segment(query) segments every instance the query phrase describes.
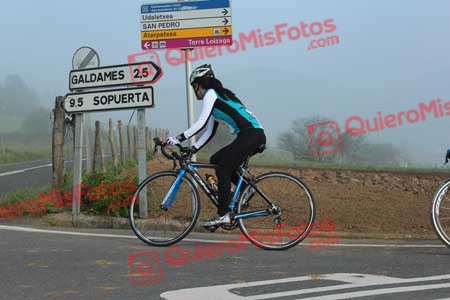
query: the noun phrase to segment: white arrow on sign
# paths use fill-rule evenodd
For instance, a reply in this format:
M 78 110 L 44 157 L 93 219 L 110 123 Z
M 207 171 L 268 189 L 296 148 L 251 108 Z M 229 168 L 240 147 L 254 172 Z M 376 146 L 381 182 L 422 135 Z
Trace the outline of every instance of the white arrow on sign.
M 345 273 L 337 273 L 314 276 L 306 276 L 253 282 L 238 284 L 233 284 L 195 288 L 166 292 L 160 295 L 162 298 L 168 300 L 187 300 L 206 299 L 229 300 L 246 300 L 269 299 L 277 299 L 283 297 L 290 297 L 298 295 L 304 295 L 316 293 L 327 293 L 326 295 L 320 296 L 315 295 L 311 297 L 302 296 L 301 300 L 333 300 L 357 298 L 384 294 L 403 293 L 418 291 L 450 288 L 450 275 L 446 275 L 407 279 L 376 275 Z M 244 296 L 236 294 L 230 291 L 242 288 L 247 288 L 298 282 L 313 281 L 317 282 L 321 280 L 342 282 L 345 284 L 340 284 L 324 282 L 323 286 L 274 293 L 260 294 L 252 293 L 252 296 Z M 357 288 L 357 291 L 337 292 L 338 290 Z M 426 281 L 442 281 L 447 280 L 448 282 L 429 283 L 425 284 Z M 368 290 L 360 290 L 364 287 L 368 287 Z M 411 283 L 422 283 L 417 285 L 411 285 Z M 373 286 L 381 286 L 374 290 Z M 404 286 L 397 286 L 400 284 L 404 284 Z M 397 285 L 390 287 L 389 285 Z
M 146 22 L 141 24 L 141 32 L 150 31 L 170 30 L 183 29 L 187 29 L 208 27 L 231 26 L 232 24 L 232 19 L 228 17 L 226 18 L 221 17 L 219 18 L 206 18 L 202 19 L 180 20 L 168 21 Z
M 102 88 L 135 84 L 136 85 L 141 85 L 154 83 L 160 79 L 162 75 L 162 71 L 160 67 L 153 62 L 148 61 L 128 65 L 128 64 L 80 70 L 74 70 L 70 72 L 69 88 L 71 91 L 78 90 L 82 90 L 96 88 Z
M 127 109 L 146 108 L 154 106 L 154 94 L 152 86 L 124 89 L 91 92 L 71 93 L 66 95 L 64 101 L 64 108 L 67 113 L 76 113 L 97 111 L 101 111 L 121 109 Z
M 221 17 L 231 17 L 231 8 L 220 8 L 218 9 L 212 9 L 185 11 L 181 11 L 162 13 L 157 13 L 141 14 L 141 22 L 167 21 L 182 20 L 198 18 Z

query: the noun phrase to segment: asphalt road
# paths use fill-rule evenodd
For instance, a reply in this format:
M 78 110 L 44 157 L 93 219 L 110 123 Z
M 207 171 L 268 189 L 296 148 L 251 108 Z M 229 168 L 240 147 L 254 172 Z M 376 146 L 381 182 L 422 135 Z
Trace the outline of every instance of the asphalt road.
M 407 242 L 366 241 L 362 240 L 341 240 L 340 244 L 316 249 L 309 249 L 307 241 L 302 245 L 286 251 L 278 252 L 255 249 L 253 245 L 228 243 L 228 248 L 224 242 L 238 239 L 232 235 L 191 234 L 187 240 L 178 244 L 179 248 L 158 248 L 148 247 L 132 235 L 132 231 L 108 230 L 80 230 L 76 232 L 59 229 L 50 229 L 56 232 L 28 232 L 23 229 L 0 225 L 0 265 L 1 269 L 0 299 L 153 299 L 182 300 L 215 299 L 240 300 L 273 299 L 283 300 L 304 299 L 312 300 L 354 299 L 450 299 L 450 249 L 445 248 L 437 241 Z
M 52 167 L 51 160 L 40 160 L 38 161 L 2 165 L 0 165 L 0 196 L 1 196 L 7 193 L 15 191 L 19 189 L 34 187 L 41 187 L 51 185 L 52 171 Z
M 50 186 L 52 181 L 52 160 L 39 160 L 37 161 L 9 164 L 0 165 L 0 197 L 8 193 L 25 188 L 40 188 Z M 73 166 L 73 161 L 68 159 L 65 163 L 66 170 L 70 170 Z M 110 154 L 105 156 L 106 161 L 110 160 Z M 85 160 L 83 160 L 83 168 L 85 168 Z

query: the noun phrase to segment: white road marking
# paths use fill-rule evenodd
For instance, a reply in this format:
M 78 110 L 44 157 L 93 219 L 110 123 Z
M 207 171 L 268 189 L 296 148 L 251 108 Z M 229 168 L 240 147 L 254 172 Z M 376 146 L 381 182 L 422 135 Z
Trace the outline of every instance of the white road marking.
M 445 248 L 447 247 L 441 244 L 406 244 L 402 245 L 392 244 L 348 244 L 340 243 L 342 244 L 328 245 L 325 247 L 363 247 L 384 248 Z
M 52 162 L 48 164 L 42 165 L 18 170 L 10 171 L 2 173 L 0 173 L 0 177 L 8 176 L 26 172 L 32 170 L 33 170 L 41 168 L 51 167 L 52 166 Z M 72 160 L 68 160 L 64 162 L 67 163 L 71 163 L 74 161 Z M 104 157 L 108 157 L 112 155 L 104 155 Z M 26 163 L 33 163 L 31 162 L 23 162 Z M 84 162 L 87 159 L 83 159 Z M 19 163 L 22 164 L 24 163 Z
M 51 230 L 39 229 L 17 226 L 0 225 L 0 230 L 6 230 L 27 232 L 40 233 L 60 234 L 65 235 L 85 236 L 96 237 L 121 238 L 134 239 L 138 238 L 134 235 L 127 235 L 105 234 L 79 232 L 63 231 Z M 439 244 L 411 244 L 407 245 L 385 244 L 339 244 L 335 245 L 330 245 L 326 247 L 362 247 L 385 248 L 447 248 L 443 245 Z M 192 239 L 188 238 L 183 239 L 183 241 L 192 242 L 197 242 L 215 244 L 223 244 L 229 241 L 238 240 L 240 237 L 234 236 L 227 240 Z M 302 243 L 298 246 L 309 246 L 308 243 Z M 251 244 L 247 240 L 242 243 Z
M 0 177 L 13 175 L 26 172 L 27 171 L 33 170 L 41 168 L 50 167 L 52 166 L 51 162 L 50 164 L 47 164 L 39 166 L 27 168 L 19 170 L 10 171 L 8 172 L 0 173 Z
M 81 232 L 59 231 L 53 230 L 49 230 L 30 228 L 25 227 L 13 226 L 0 225 L 0 229 L 14 231 L 28 232 L 37 233 L 48 233 L 52 234 L 71 235 L 80 236 L 101 237 L 123 238 L 137 238 L 137 237 L 129 235 L 125 235 L 103 234 L 87 233 Z
M 439 289 L 450 288 L 450 283 L 446 283 L 442 284 L 437 284 L 421 285 L 404 287 L 390 288 L 380 289 L 367 291 L 353 292 L 334 295 L 314 297 L 298 299 L 295 300 L 332 300 L 347 299 L 364 297 L 376 295 L 389 294 L 409 292 L 415 291 L 419 291 Z
M 301 300 L 329 300 L 348 299 L 376 295 L 388 294 L 435 289 L 450 288 L 450 283 L 429 284 L 388 288 L 386 285 L 411 283 L 450 279 L 450 274 L 446 275 L 427 277 L 405 279 L 385 276 L 361 274 L 337 273 L 335 274 L 327 274 L 313 277 L 309 276 L 294 277 L 283 279 L 259 281 L 239 284 L 233 284 L 196 288 L 165 292 L 160 296 L 164 299 L 169 300 L 183 300 L 206 299 L 229 300 L 258 300 L 308 294 L 314 293 L 335 291 L 352 288 L 383 286 L 382 288 L 363 291 L 331 294 L 306 298 L 301 298 Z M 304 281 L 311 281 L 313 280 L 327 280 L 343 282 L 347 284 L 334 285 L 275 293 L 264 294 L 248 296 L 242 296 L 230 292 L 230 290 L 235 289 L 261 286 L 275 284 Z
M 42 160 L 27 161 L 23 162 L 16 162 L 12 163 L 0 164 L 0 167 L 5 167 L 7 166 L 20 165 L 34 163 L 39 162 L 50 161 L 48 160 L 44 160 L 40 159 Z

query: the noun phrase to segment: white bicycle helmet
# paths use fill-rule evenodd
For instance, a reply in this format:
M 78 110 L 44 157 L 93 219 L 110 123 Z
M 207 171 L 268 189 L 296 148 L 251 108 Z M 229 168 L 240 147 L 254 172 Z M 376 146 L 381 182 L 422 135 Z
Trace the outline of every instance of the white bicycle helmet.
M 191 73 L 190 80 L 190 84 L 192 85 L 195 81 L 197 79 L 206 76 L 214 78 L 214 73 L 210 64 L 205 64 L 198 67 Z

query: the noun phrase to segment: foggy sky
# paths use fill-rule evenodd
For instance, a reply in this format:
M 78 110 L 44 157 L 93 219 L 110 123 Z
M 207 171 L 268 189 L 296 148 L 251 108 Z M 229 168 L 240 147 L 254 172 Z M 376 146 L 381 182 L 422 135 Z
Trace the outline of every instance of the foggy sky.
M 294 119 L 316 115 L 321 115 L 334 119 L 343 127 L 347 118 L 355 115 L 365 119 L 373 119 L 380 112 L 385 115 L 416 109 L 420 102 L 428 103 L 438 97 L 444 102 L 450 101 L 449 81 L 450 71 L 450 2 L 443 0 L 421 1 L 322 0 L 314 1 L 285 0 L 278 1 L 232 0 L 234 38 L 239 40 L 239 33 L 249 34 L 253 29 L 263 33 L 274 31 L 275 26 L 285 23 L 290 27 L 333 19 L 336 30 L 330 34 L 324 33 L 316 37 L 339 36 L 340 44 L 313 50 L 307 50 L 312 37 L 291 40 L 285 35 L 281 43 L 259 48 L 247 45 L 247 50 L 231 54 L 225 50 L 223 56 L 193 63 L 212 63 L 218 76 L 226 86 L 236 92 L 261 121 L 272 141 L 281 132 L 289 128 Z M 0 82 L 9 74 L 18 74 L 37 91 L 44 105 L 50 106 L 56 96 L 68 93 L 68 76 L 74 51 L 81 46 L 88 45 L 99 51 L 102 66 L 126 63 L 128 55 L 141 52 L 139 14 L 141 5 L 152 1 L 85 1 L 21 0 L 4 2 L 0 11 L 0 29 L 2 41 L 0 49 Z M 426 121 L 389 128 L 366 135 L 371 140 L 377 142 L 392 142 L 412 150 L 421 160 L 438 163 L 442 161 L 445 149 L 450 147 L 449 117 L 435 118 L 430 114 Z M 164 77 L 155 85 L 156 108 L 147 111 L 148 124 L 153 127 L 165 127 L 177 134 L 187 127 L 184 73 L 184 66 L 172 67 L 164 59 L 164 52 L 160 52 Z M 132 111 L 93 114 L 92 119 L 112 117 L 128 121 Z

